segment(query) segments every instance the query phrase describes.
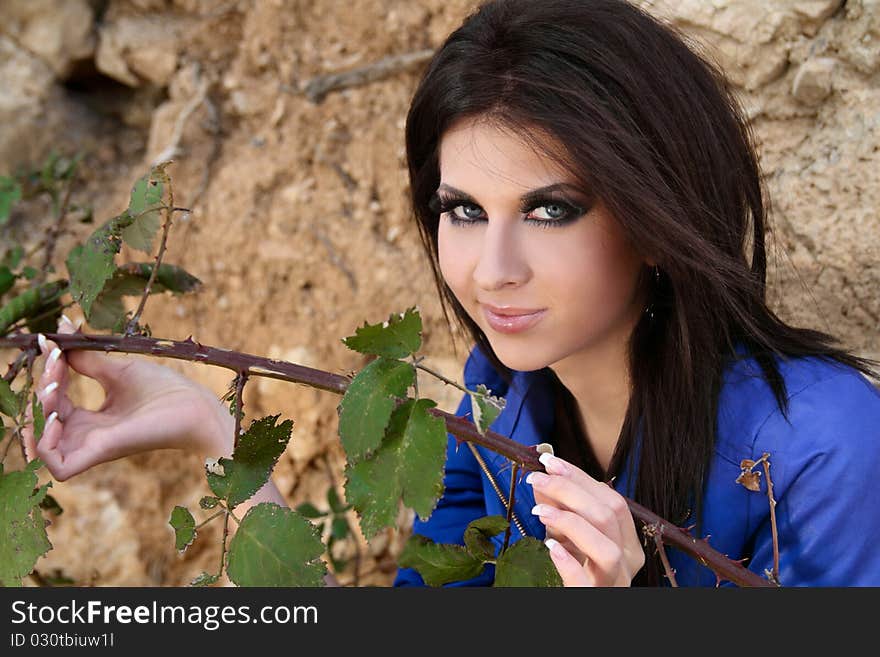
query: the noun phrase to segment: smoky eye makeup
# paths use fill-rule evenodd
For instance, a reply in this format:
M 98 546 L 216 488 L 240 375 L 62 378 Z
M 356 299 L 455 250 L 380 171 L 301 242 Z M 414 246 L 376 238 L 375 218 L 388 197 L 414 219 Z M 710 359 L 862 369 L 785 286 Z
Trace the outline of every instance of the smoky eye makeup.
M 572 199 L 558 190 L 564 187 L 574 187 L 570 185 L 554 185 L 527 193 L 521 200 L 519 211 L 526 216 L 539 210 L 543 216 L 528 216 L 524 221 L 542 228 L 557 227 L 572 223 L 587 213 L 594 202 L 585 203 Z M 471 196 L 458 190 L 451 191 L 449 187 L 444 186 L 432 195 L 428 203 L 429 209 L 436 215 L 448 214 L 451 225 L 470 225 L 486 220 L 482 209 Z

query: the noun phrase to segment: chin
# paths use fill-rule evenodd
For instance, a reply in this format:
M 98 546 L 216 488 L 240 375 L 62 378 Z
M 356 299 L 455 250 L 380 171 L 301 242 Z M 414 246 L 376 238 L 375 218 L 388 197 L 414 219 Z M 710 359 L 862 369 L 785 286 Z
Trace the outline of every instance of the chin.
M 498 342 L 489 340 L 496 355 L 505 366 L 512 370 L 522 371 L 526 372 L 539 370 L 549 365 L 551 361 L 547 357 L 536 350 L 525 347 L 515 348 L 506 348 L 498 344 Z

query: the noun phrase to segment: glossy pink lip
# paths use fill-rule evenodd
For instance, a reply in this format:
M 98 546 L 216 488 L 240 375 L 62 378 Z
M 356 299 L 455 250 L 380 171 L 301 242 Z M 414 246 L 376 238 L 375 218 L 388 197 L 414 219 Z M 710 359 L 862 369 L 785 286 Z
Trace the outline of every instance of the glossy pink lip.
M 509 307 L 499 308 L 486 304 L 481 304 L 486 320 L 494 330 L 502 333 L 511 334 L 524 331 L 532 327 L 540 321 L 546 313 L 546 309 L 522 309 Z

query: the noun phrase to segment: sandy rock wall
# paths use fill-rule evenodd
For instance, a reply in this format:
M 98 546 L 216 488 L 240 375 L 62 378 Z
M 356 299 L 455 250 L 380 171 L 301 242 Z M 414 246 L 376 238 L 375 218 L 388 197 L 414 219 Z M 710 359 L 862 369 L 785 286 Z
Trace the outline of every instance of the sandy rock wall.
M 101 221 L 125 208 L 129 186 L 153 162 L 171 157 L 176 202 L 193 210 L 174 223 L 165 260 L 185 267 L 206 284 L 198 296 L 150 299 L 145 317 L 155 335 L 185 339 L 342 372 L 359 368 L 366 362 L 339 342 L 365 320 L 378 321 L 411 305 L 419 305 L 425 325 L 423 351 L 436 369 L 459 380 L 468 345 L 446 327 L 413 223 L 407 215 L 403 132 L 405 112 L 417 78 L 417 66 L 363 86 L 331 92 L 317 105 L 301 93 L 315 77 L 364 65 L 385 57 L 436 48 L 474 4 L 464 0 L 249 1 L 125 0 L 63 2 L 19 0 L 3 4 L 12 16 L 0 31 L 0 173 L 42 156 L 51 144 L 86 152 L 79 198 L 92 202 Z M 774 307 L 787 320 L 833 332 L 862 354 L 880 357 L 880 220 L 877 215 L 880 187 L 880 9 L 876 0 L 764 2 L 753 0 L 691 0 L 642 3 L 679 27 L 730 74 L 754 123 L 769 191 L 773 198 L 770 292 Z M 203 570 L 215 570 L 221 527 L 208 525 L 184 555 L 176 555 L 167 519 L 175 503 L 194 507 L 208 490 L 198 458 L 159 452 L 108 463 L 52 488 L 65 511 L 48 530 L 56 548 L 37 566 L 47 574 L 58 568 L 78 582 L 100 585 L 184 585 Z M 322 509 L 329 485 L 341 490 L 343 455 L 336 436 L 338 396 L 255 377 L 245 392 L 246 423 L 272 412 L 294 419 L 293 439 L 274 474 L 292 506 L 308 499 Z M 338 556 L 360 557 L 358 584 L 388 585 L 413 517 L 403 512 L 400 531 L 387 530 L 370 544 L 353 539 L 340 547 Z M 223 394 L 232 380 L 231 371 L 169 360 L 165 363 Z M 78 377 L 71 395 L 89 408 L 99 408 L 104 395 L 96 382 Z M 453 411 L 459 395 L 442 384 L 420 378 L 421 389 Z M 84 225 L 59 241 L 56 267 L 64 273 L 63 255 L 91 229 Z M 36 242 L 34 223 L 11 222 L 8 236 Z M 339 578 L 355 582 L 351 564 Z M 124 248 L 122 260 L 143 257 Z

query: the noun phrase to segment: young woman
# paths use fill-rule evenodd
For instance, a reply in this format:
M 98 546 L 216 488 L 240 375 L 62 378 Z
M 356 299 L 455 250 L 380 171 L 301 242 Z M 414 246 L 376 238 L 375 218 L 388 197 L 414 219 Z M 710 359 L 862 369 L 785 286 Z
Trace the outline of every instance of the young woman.
M 406 141 L 413 208 L 441 296 L 475 343 L 463 371 L 468 388 L 484 383 L 508 403 L 491 428 L 526 444 L 551 442 L 558 456 L 545 458 L 547 473 L 533 473 L 515 488 L 512 541 L 528 534 L 545 540 L 565 585 L 666 584 L 653 544 L 644 542 L 627 508 L 624 495 L 684 527 L 761 575 L 774 567 L 767 489 L 755 493 L 736 482 L 742 460 L 769 454 L 779 536 L 780 582 L 784 585 L 880 585 L 880 504 L 867 492 L 880 465 L 880 395 L 865 377 L 873 363 L 833 346 L 833 336 L 787 325 L 765 305 L 765 196 L 748 126 L 722 75 L 687 47 L 672 30 L 623 0 L 494 0 L 484 4 L 437 50 L 415 93 L 407 120 Z M 213 455 L 230 452 L 231 418 L 210 392 L 158 365 L 128 360 L 123 389 L 121 361 L 93 352 L 75 352 L 49 360 L 42 391 L 45 408 L 60 412 L 35 451 L 61 480 L 96 463 L 154 447 L 185 447 Z M 511 472 L 504 458 L 481 448 L 460 447 L 450 438 L 443 496 L 428 521 L 416 520 L 413 531 L 441 542 L 462 543 L 467 522 L 484 515 L 504 513 Z M 109 400 L 99 414 L 75 409 L 64 396 L 67 358 L 71 367 L 104 383 Z M 716 585 L 712 572 L 673 548 L 667 550 L 680 585 Z M 191 435 L 159 436 L 172 395 L 181 408 L 189 408 Z M 423 584 L 416 571 L 400 568 L 395 585 Z M 270 482 L 252 501 L 285 502 Z M 491 584 L 491 567 L 482 576 L 459 584 Z M 470 414 L 470 395 L 464 395 L 457 414 Z M 216 431 L 200 430 L 207 415 Z M 154 401 L 144 396 L 163 385 Z

